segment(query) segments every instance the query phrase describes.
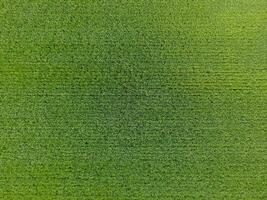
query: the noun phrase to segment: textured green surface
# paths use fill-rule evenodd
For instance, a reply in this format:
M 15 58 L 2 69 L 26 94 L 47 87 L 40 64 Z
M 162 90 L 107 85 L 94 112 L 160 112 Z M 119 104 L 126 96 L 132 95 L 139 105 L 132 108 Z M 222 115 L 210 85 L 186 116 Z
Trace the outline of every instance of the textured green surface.
M 266 199 L 267 177 L 267 135 L 267 0 L 207 0 L 203 1 L 177 0 L 75 0 L 0 0 L 0 199 L 15 200 L 25 199 L 42 200 L 103 199 L 121 200 L 142 199 L 147 200 L 168 199 Z

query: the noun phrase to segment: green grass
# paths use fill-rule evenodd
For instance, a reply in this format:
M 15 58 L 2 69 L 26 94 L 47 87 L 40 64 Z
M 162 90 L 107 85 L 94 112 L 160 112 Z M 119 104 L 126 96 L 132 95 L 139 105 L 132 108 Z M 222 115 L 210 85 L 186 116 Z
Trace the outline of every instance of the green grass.
M 103 199 L 121 200 L 214 199 L 265 199 L 267 184 L 266 156 L 267 144 L 266 132 L 267 128 L 267 2 L 263 0 L 209 0 L 203 1 L 179 0 L 124 0 L 0 0 L 0 199 L 9 200 L 64 200 Z

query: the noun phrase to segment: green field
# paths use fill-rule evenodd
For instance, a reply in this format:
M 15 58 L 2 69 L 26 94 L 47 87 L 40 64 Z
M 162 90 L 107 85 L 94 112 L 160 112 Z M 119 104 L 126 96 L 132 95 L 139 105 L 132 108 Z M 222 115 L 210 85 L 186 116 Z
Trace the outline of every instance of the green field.
M 258 200 L 267 198 L 267 17 L 267 0 L 261 0 L 11 0 L 0 0 L 0 200 L 134 200 L 235 199 Z

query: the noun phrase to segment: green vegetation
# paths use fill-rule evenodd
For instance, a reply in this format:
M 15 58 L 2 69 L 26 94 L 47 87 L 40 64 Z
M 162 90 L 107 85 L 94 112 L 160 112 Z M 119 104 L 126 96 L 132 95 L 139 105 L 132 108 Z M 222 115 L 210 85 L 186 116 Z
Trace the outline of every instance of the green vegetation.
M 267 178 L 266 161 L 267 99 L 267 0 L 261 0 L 119 0 L 0 0 L 0 199 L 9 200 L 81 200 L 86 199 L 99 200 L 104 199 L 119 200 L 228 199 L 266 199 Z

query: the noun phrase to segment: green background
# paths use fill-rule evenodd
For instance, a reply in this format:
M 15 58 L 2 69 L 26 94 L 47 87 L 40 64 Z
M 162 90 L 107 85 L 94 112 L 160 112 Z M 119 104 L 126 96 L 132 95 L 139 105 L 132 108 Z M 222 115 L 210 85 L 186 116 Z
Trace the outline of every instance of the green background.
M 267 177 L 266 164 L 267 136 L 267 0 L 261 0 L 123 0 L 0 0 L 0 199 L 12 200 L 29 199 L 37 200 L 110 199 L 114 200 L 197 199 L 266 199 Z

